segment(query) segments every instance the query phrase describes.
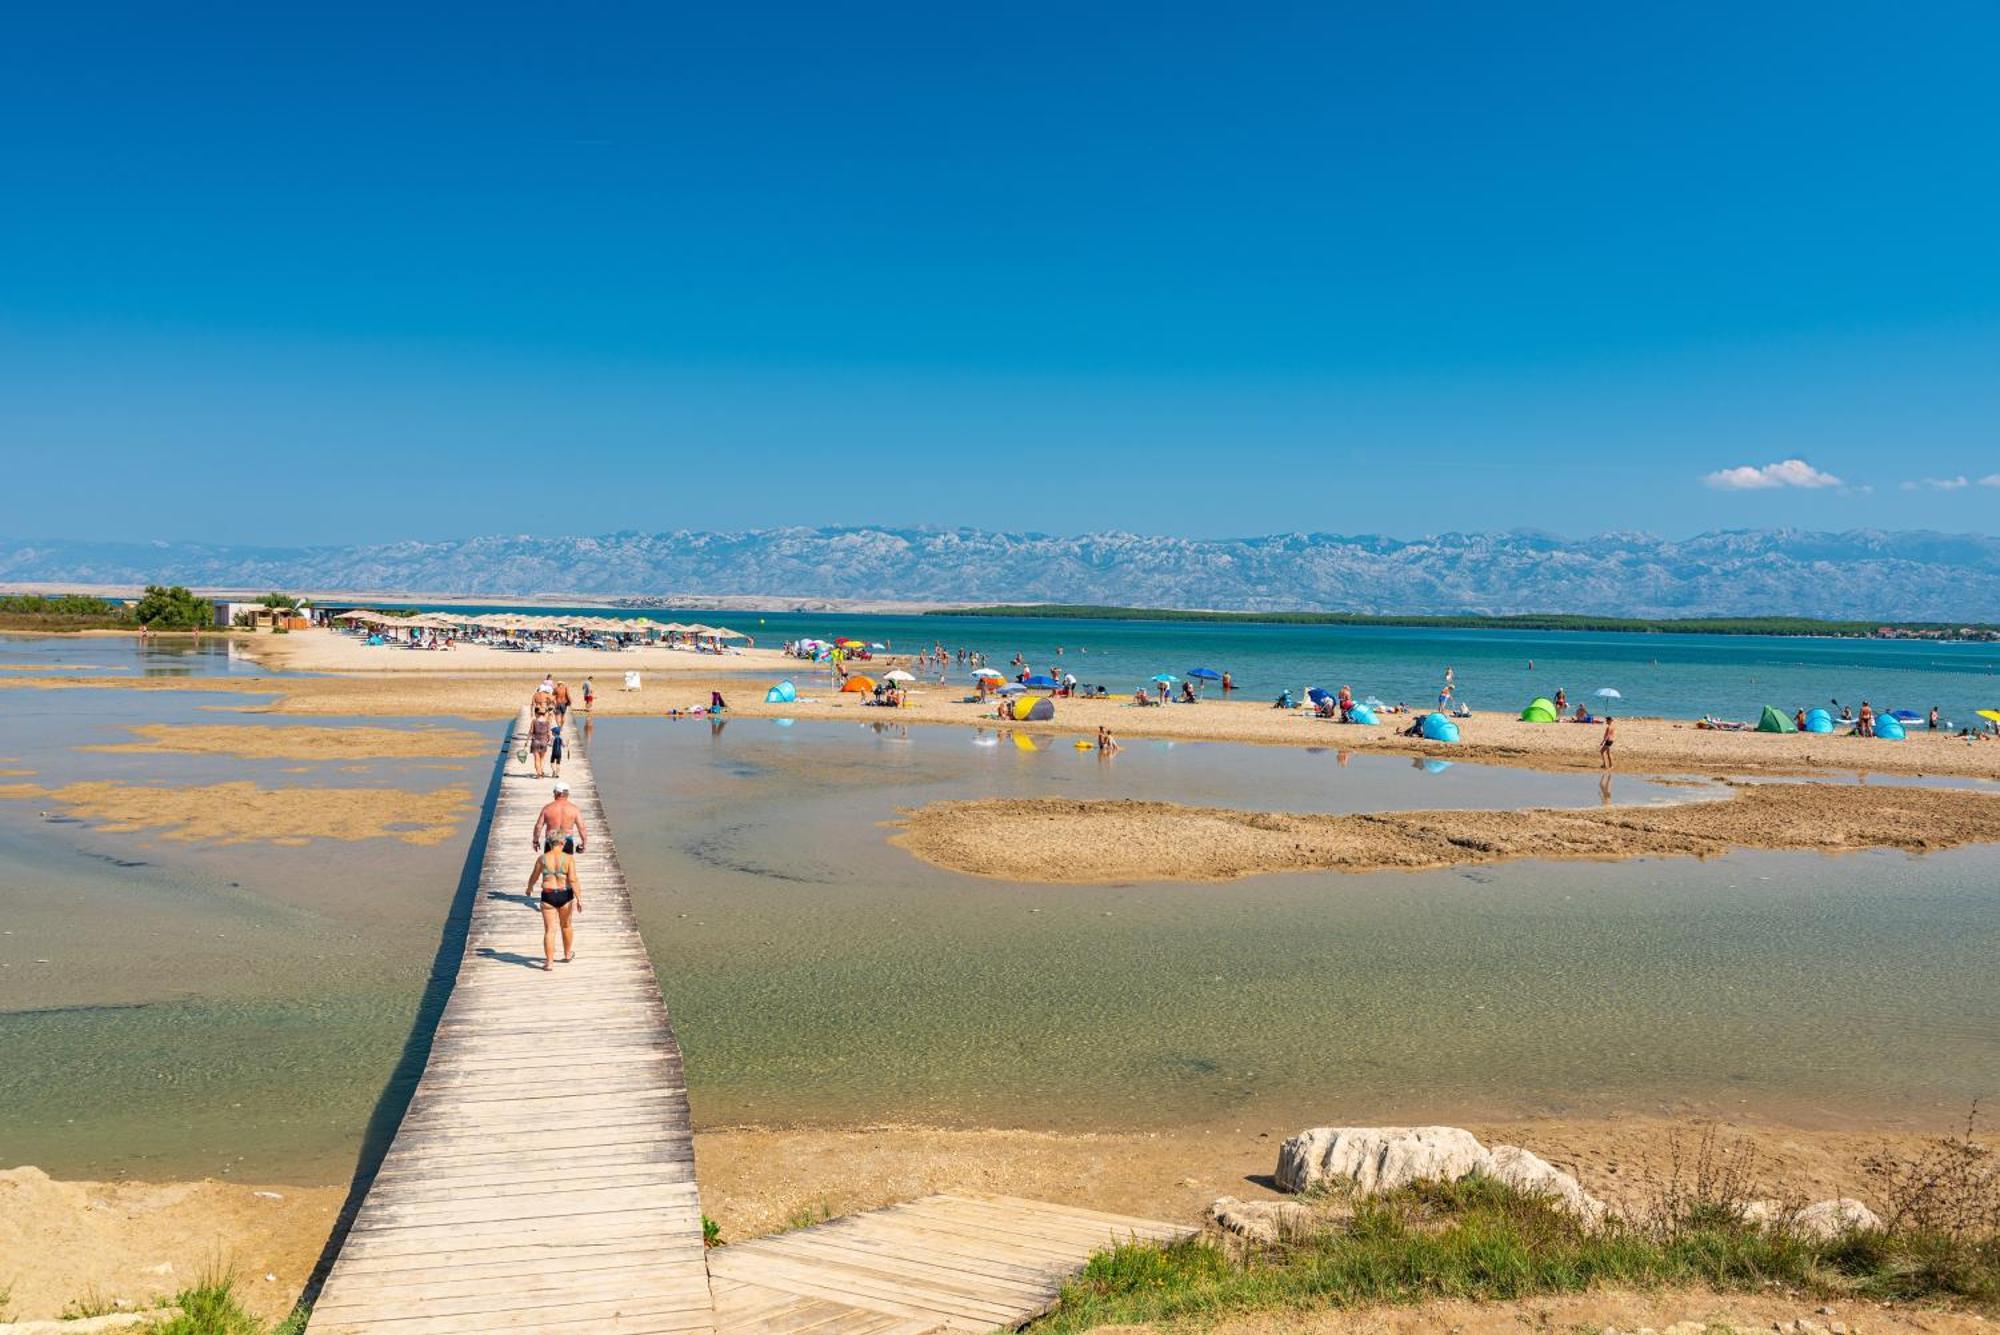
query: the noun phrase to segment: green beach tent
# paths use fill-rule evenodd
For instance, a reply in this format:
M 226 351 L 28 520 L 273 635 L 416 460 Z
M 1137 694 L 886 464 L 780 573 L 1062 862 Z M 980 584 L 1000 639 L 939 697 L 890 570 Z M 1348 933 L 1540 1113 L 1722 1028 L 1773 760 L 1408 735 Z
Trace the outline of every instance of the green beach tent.
M 1521 720 L 1533 723 L 1553 723 L 1557 721 L 1557 715 L 1554 704 L 1547 698 L 1537 697 L 1522 712 L 1520 716 Z
M 1756 731 L 1767 733 L 1793 733 L 1797 731 L 1794 720 L 1774 707 L 1766 705 L 1763 709 Z

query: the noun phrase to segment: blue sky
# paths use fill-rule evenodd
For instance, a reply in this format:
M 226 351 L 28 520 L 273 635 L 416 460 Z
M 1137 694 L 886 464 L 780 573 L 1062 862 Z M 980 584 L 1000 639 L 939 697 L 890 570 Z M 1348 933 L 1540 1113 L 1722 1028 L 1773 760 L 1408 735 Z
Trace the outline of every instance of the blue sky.
M 1994 5 L 1542 6 L 721 7 L 129 6 L 11 6 L 0 22 L 0 454 L 29 485 L 0 534 L 328 543 L 510 531 L 879 523 L 1231 535 L 1293 530 L 1396 533 L 1532 527 L 1567 533 L 1790 525 L 2000 531 L 2000 25 Z

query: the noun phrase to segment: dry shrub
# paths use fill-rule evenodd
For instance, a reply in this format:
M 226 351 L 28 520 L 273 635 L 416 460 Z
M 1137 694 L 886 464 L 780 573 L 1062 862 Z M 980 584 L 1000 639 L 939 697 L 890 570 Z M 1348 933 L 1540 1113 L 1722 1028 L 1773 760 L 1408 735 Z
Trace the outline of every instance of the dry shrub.
M 1742 1225 L 1754 1198 L 1759 1162 L 1756 1147 L 1745 1137 L 1723 1143 L 1713 1122 L 1704 1122 L 1691 1146 L 1676 1125 L 1668 1135 L 1668 1170 L 1664 1180 L 1648 1173 L 1650 1196 L 1646 1222 L 1668 1240 L 1715 1226 Z
M 1914 1154 L 1904 1154 L 1887 1147 L 1863 1161 L 1863 1167 L 1873 1182 L 1888 1231 L 1933 1234 L 1963 1241 L 2000 1234 L 2000 1153 L 1976 1139 L 1979 1108 L 1975 1101 L 1962 1133 L 1943 1135 L 1925 1142 Z

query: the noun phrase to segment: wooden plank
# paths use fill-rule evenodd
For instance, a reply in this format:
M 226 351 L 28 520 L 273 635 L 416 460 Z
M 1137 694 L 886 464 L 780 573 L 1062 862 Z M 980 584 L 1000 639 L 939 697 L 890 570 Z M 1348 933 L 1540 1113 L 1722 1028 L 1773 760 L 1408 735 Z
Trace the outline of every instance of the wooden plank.
M 508 756 L 494 785 L 490 820 L 460 962 L 411 1103 L 330 1270 L 310 1323 L 314 1335 L 453 1335 L 471 1331 L 672 1332 L 713 1330 L 684 1075 L 655 968 L 641 938 L 585 756 L 566 763 L 572 793 L 593 833 L 592 847 L 577 860 L 589 909 L 577 921 L 577 960 L 546 972 L 540 968 L 544 924 L 522 891 L 532 859 L 528 835 L 549 788 L 521 771 Z

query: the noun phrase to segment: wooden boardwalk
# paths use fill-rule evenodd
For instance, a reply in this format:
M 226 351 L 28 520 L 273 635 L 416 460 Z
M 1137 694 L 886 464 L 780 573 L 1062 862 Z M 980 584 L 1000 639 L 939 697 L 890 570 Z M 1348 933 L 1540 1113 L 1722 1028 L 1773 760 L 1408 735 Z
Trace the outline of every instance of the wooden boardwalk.
M 651 962 L 640 939 L 587 759 L 572 756 L 563 767 L 591 836 L 577 863 L 587 909 L 577 921 L 578 960 L 542 973 L 541 919 L 525 895 L 534 821 L 553 789 L 508 754 L 501 778 L 462 962 L 413 1099 L 314 1306 L 313 1335 L 425 1335 L 494 1330 L 670 1332 L 713 1330 L 682 1064 Z
M 1018 1326 L 1049 1309 L 1065 1280 L 1079 1271 L 1092 1252 L 1121 1241 L 1167 1242 L 1191 1234 L 1192 1228 L 1065 1206 L 978 1194 L 943 1194 L 831 1221 L 806 1229 L 719 1248 L 709 1258 L 718 1329 L 726 1335 L 921 1335 L 926 1332 L 979 1332 Z
M 1043 1312 L 1093 1251 L 1118 1241 L 1175 1239 L 1191 1228 L 998 1196 L 939 1195 L 705 1253 L 682 1062 L 652 965 L 639 935 L 587 759 L 571 756 L 564 771 L 590 831 L 589 850 L 578 857 L 587 910 L 578 921 L 577 962 L 541 972 L 541 919 L 525 892 L 534 822 L 552 787 L 509 754 L 504 761 L 462 960 L 411 1103 L 319 1293 L 308 1328 L 315 1335 L 463 1335 L 468 1332 L 724 1332 L 728 1335 L 893 1335 L 1015 1327 Z

